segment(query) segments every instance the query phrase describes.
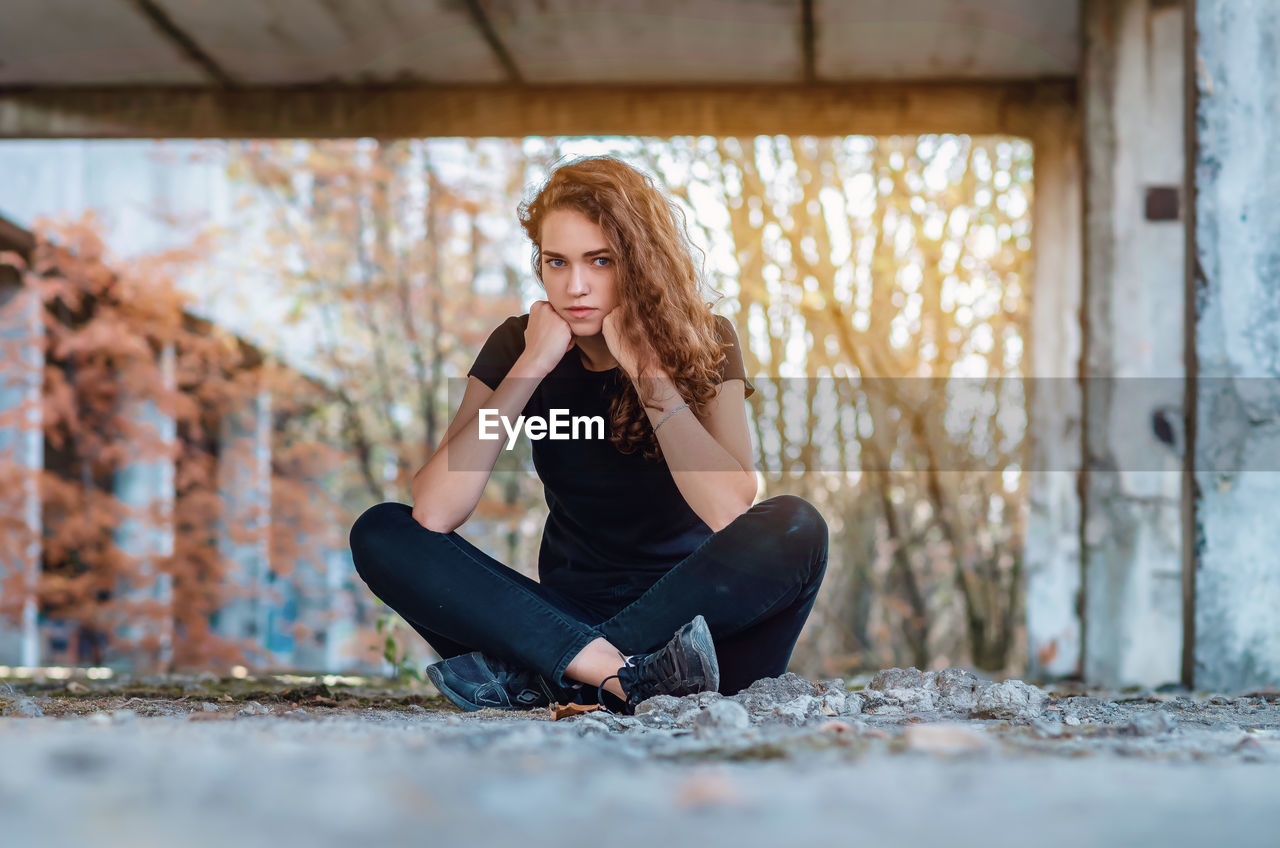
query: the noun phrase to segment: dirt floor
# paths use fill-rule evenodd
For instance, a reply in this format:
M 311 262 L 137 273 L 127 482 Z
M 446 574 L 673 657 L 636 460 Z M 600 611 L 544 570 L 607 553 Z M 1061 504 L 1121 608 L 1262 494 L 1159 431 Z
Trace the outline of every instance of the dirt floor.
M 742 694 L 650 699 L 634 717 L 594 712 L 554 721 L 551 711 L 462 713 L 426 688 L 289 677 L 222 679 L 208 675 L 140 679 L 0 682 L 0 804 L 6 845 L 396 844 L 402 842 L 545 845 L 588 839 L 604 844 L 782 844 L 828 838 L 966 845 L 1280 845 L 1280 691 L 1222 694 L 1175 691 L 1110 692 L 1063 684 L 1043 689 L 1014 681 L 995 683 L 954 668 L 938 672 L 892 669 L 853 680 L 807 681 L 793 675 L 760 682 Z

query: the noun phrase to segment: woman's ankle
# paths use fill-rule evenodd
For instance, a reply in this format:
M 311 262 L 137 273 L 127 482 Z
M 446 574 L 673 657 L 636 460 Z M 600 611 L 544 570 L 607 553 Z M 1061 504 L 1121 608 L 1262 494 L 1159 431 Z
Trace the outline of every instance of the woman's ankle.
M 603 682 L 605 689 L 621 699 L 626 697 L 616 676 L 619 668 L 625 665 L 627 657 L 603 637 L 597 637 L 580 651 L 567 666 L 564 677 L 587 685 L 598 686 Z

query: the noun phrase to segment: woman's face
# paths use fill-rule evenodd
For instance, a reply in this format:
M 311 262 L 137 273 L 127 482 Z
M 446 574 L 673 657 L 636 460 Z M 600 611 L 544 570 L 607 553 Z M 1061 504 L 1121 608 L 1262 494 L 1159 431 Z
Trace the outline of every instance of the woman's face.
M 543 220 L 541 228 L 541 274 L 550 304 L 567 323 L 576 336 L 592 336 L 601 333 L 603 319 L 617 304 L 615 285 L 616 258 L 608 247 L 601 228 L 577 210 L 560 209 L 549 212 Z

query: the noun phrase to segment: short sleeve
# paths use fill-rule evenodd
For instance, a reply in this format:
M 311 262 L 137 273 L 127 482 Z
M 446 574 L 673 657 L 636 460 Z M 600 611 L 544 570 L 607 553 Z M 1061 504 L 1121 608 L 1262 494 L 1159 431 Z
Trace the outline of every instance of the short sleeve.
M 524 333 L 528 319 L 527 315 L 509 317 L 492 332 L 482 347 L 467 375 L 476 377 L 491 389 L 496 389 L 524 350 L 525 344 Z
M 744 397 L 749 397 L 756 391 L 746 375 L 744 361 L 737 334 L 732 322 L 727 317 L 715 315 L 716 324 L 720 342 L 733 344 L 731 349 L 725 349 L 726 358 L 720 367 L 721 382 L 731 379 L 743 379 L 745 388 Z

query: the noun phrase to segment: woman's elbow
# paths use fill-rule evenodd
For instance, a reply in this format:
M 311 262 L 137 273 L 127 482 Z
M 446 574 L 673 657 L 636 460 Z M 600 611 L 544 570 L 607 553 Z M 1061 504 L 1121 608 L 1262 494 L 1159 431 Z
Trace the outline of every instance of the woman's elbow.
M 705 522 L 715 534 L 732 523 L 739 517 L 747 512 L 752 507 L 752 500 L 748 500 L 745 502 L 737 503 L 732 507 L 719 513 Z
M 434 532 L 445 534 L 451 533 L 464 522 L 451 520 L 451 518 L 440 514 L 421 505 L 415 504 L 412 513 L 413 518 L 423 527 Z

